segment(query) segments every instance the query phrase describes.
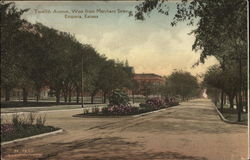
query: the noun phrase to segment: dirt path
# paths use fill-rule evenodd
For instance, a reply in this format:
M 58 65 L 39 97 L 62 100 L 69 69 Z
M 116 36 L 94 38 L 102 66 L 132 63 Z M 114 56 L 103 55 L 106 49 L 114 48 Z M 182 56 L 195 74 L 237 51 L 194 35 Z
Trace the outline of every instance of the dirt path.
M 21 159 L 26 160 L 32 159 L 47 160 L 146 160 L 162 159 L 171 160 L 242 160 L 247 158 L 247 126 L 231 124 L 227 124 L 221 121 L 218 116 L 210 101 L 205 99 L 198 99 L 192 101 L 183 103 L 177 107 L 169 108 L 163 111 L 140 117 L 106 118 L 86 118 L 72 117 L 72 115 L 80 113 L 79 111 L 57 112 L 47 113 L 47 124 L 63 128 L 65 132 L 56 136 L 47 137 L 6 146 L 2 148 L 3 158 L 7 160 Z

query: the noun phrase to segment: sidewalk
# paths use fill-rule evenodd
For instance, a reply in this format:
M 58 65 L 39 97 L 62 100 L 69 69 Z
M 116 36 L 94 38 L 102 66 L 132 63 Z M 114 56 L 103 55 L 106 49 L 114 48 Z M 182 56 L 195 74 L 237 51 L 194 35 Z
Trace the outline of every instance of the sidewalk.
M 48 112 L 59 111 L 76 110 L 78 109 L 81 110 L 81 104 L 77 104 L 79 105 L 57 105 L 53 106 L 37 107 L 26 107 L 10 108 L 1 108 L 1 115 L 5 115 L 9 114 L 18 113 L 23 112 L 21 113 L 28 112 Z M 98 107 L 106 106 L 108 104 L 84 104 L 84 108 L 93 107 L 97 106 Z

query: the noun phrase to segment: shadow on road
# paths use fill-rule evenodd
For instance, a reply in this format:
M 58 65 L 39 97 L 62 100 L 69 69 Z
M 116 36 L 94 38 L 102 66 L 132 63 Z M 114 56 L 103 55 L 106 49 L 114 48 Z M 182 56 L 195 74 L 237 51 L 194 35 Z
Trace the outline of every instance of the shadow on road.
M 118 137 L 106 137 L 104 138 L 99 138 L 87 139 L 80 141 L 76 141 L 64 143 L 62 142 L 55 143 L 51 143 L 47 145 L 41 145 L 34 149 L 38 153 L 44 153 L 40 157 L 35 159 L 42 160 L 64 160 L 66 156 L 67 159 L 74 160 L 132 160 L 130 159 L 137 160 L 150 160 L 163 159 L 170 160 L 168 159 L 175 160 L 208 160 L 203 157 L 198 157 L 185 155 L 180 153 L 167 151 L 165 152 L 160 152 L 144 151 L 141 149 L 142 145 L 137 142 L 130 142 L 126 141 L 122 138 Z M 34 159 L 28 154 L 25 158 L 23 155 L 20 158 L 16 157 L 16 160 L 23 159 L 30 160 Z M 14 148 L 18 151 L 18 146 Z M 53 150 L 49 150 L 48 148 L 53 148 Z

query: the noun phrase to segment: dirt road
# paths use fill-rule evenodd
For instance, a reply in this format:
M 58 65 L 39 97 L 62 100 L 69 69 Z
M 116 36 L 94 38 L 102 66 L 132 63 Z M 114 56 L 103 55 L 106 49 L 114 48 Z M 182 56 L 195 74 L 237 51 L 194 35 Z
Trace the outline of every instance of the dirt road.
M 245 160 L 247 157 L 247 126 L 225 123 L 220 120 L 211 102 L 206 99 L 198 99 L 183 103 L 179 106 L 171 108 L 155 113 L 140 117 L 104 118 L 86 118 L 72 117 L 72 115 L 80 113 L 79 111 L 57 112 L 47 113 L 47 125 L 52 125 L 62 128 L 66 131 L 57 135 L 18 143 L 14 145 L 7 145 L 2 148 L 2 152 L 4 160 L 22 160 L 32 160 L 36 159 L 43 160 L 157 160 L 236 160 Z

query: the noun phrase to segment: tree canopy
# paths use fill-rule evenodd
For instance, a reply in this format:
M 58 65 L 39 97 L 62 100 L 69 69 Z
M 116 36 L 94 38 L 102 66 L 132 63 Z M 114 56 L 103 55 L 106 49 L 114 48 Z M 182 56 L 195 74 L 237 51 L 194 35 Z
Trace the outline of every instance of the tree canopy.
M 166 78 L 166 90 L 168 95 L 171 96 L 175 96 L 180 95 L 183 100 L 188 99 L 188 98 L 197 96 L 199 88 L 199 85 L 196 77 L 193 76 L 188 72 L 183 71 L 179 70 L 181 71 L 176 71 Z
M 216 86 L 216 88 L 221 90 L 222 98 L 224 92 L 229 95 L 234 95 L 236 90 L 239 98 L 238 113 L 238 119 L 240 122 L 240 115 L 242 108 L 242 93 L 247 91 L 247 82 L 246 80 L 247 70 L 247 0 L 193 0 L 191 1 L 184 0 L 176 3 L 176 12 L 171 23 L 172 26 L 176 26 L 180 22 L 185 22 L 189 25 L 195 26 L 195 29 L 190 32 L 196 38 L 191 48 L 195 51 L 199 51 L 200 57 L 198 61 L 193 65 L 195 66 L 200 63 L 204 63 L 208 56 L 214 56 L 219 62 L 221 66 L 209 69 L 205 78 L 205 82 Z M 157 10 L 161 14 L 169 15 L 170 9 L 165 0 L 146 0 L 137 6 L 136 5 L 137 12 L 134 18 L 141 20 L 145 20 L 145 15 L 149 15 L 153 10 Z M 219 81 L 213 81 L 217 77 Z M 235 80 L 237 81 L 237 85 L 235 87 Z M 228 93 L 230 89 L 230 94 Z
M 73 90 L 77 92 L 77 102 L 79 102 L 79 97 L 82 91 L 82 84 L 84 88 L 84 91 L 88 91 L 93 98 L 98 91 L 102 91 L 108 94 L 113 90 L 119 88 L 130 87 L 133 73 L 133 68 L 126 63 L 108 59 L 104 56 L 99 54 L 90 44 L 83 44 L 78 41 L 75 36 L 69 33 L 60 31 L 46 26 L 40 23 L 32 24 L 22 19 L 21 16 L 26 10 L 20 10 L 15 7 L 15 3 L 5 3 L 1 2 L 1 40 L 6 39 L 0 43 L 3 46 L 1 52 L 1 67 L 2 71 L 1 78 L 1 86 L 7 93 L 14 88 L 23 88 L 23 98 L 24 102 L 27 102 L 28 92 L 30 88 L 37 90 L 37 99 L 38 101 L 41 88 L 48 86 L 51 90 L 51 94 L 55 94 L 57 103 L 60 103 L 60 96 L 63 95 L 65 102 L 71 101 L 71 95 Z M 10 100 L 8 94 L 6 94 L 6 100 Z M 83 85 L 82 82 L 82 76 L 83 78 Z

